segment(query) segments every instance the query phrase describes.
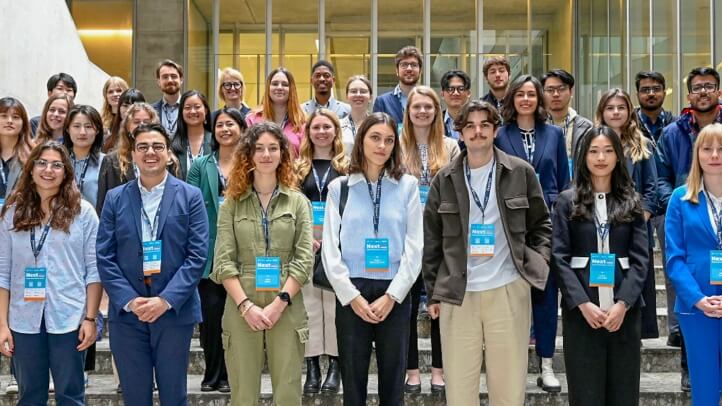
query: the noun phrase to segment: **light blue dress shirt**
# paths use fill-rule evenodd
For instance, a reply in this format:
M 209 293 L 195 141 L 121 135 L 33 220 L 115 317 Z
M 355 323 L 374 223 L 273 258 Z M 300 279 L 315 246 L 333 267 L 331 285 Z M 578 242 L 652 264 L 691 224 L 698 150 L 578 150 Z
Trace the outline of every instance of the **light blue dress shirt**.
M 8 315 L 10 329 L 18 333 L 31 334 L 39 333 L 42 320 L 44 315 L 46 332 L 54 334 L 64 334 L 78 329 L 86 314 L 86 287 L 92 283 L 101 283 L 96 264 L 96 236 L 99 222 L 95 210 L 88 201 L 81 200 L 81 210 L 70 225 L 69 233 L 51 228 L 37 260 L 37 267 L 47 267 L 47 282 L 46 299 L 42 301 L 25 301 L 23 297 L 25 268 L 36 266 L 32 250 L 29 231 L 13 231 L 13 219 L 16 207 L 10 207 L 3 217 L 0 226 L 0 288 L 10 291 L 10 301 Z M 36 227 L 36 237 L 39 241 L 42 232 L 40 227 Z
M 83 198 L 89 202 L 94 208 L 97 204 L 98 190 L 98 182 L 100 167 L 104 158 L 105 154 L 99 151 L 97 160 L 87 158 L 80 160 L 73 160 L 76 183 L 80 190 Z M 81 177 L 85 168 L 87 162 L 87 169 L 81 183 Z

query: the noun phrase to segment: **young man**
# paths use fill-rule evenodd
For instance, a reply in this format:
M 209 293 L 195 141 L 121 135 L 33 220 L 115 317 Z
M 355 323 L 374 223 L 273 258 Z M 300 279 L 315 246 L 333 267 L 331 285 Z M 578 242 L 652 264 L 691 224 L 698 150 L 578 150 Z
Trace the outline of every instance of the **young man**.
M 575 81 L 573 76 L 568 72 L 562 69 L 553 69 L 544 74 L 540 79 L 543 89 L 544 107 L 549 113 L 548 124 L 556 125 L 562 128 L 566 141 L 567 154 L 569 158 L 569 166 L 571 171 L 574 152 L 575 152 L 578 141 L 585 132 L 593 127 L 593 123 L 588 119 L 579 115 L 570 105 L 574 92 L 574 87 Z
M 63 94 L 67 95 L 72 99 L 74 99 L 77 93 L 77 84 L 73 77 L 66 73 L 60 72 L 50 77 L 46 83 L 48 97 Z M 32 133 L 34 137 L 40 122 L 40 116 L 37 116 L 30 119 L 30 124 Z
M 179 102 L 183 80 L 183 69 L 181 65 L 171 60 L 167 59 L 160 62 L 156 69 L 156 76 L 157 84 L 162 93 L 161 99 L 152 105 L 158 114 L 160 119 L 161 123 L 171 137 L 175 135 L 177 128 L 178 120 L 181 116 Z
M 497 56 L 486 60 L 483 66 L 483 73 L 490 88 L 489 92 L 481 99 L 491 104 L 498 110 L 500 109 L 509 84 L 510 74 L 510 65 L 505 56 Z
M 658 186 L 657 190 L 660 208 L 660 213 L 665 213 L 670 196 L 675 188 L 685 183 L 690 169 L 694 142 L 699 131 L 705 126 L 714 122 L 722 123 L 721 107 L 718 102 L 720 77 L 714 68 L 704 67 L 693 68 L 687 76 L 688 100 L 691 106 L 683 110 L 681 115 L 677 119 L 662 130 L 662 134 L 657 143 L 655 156 L 658 175 Z M 676 330 L 670 330 L 669 343 L 679 345 L 683 348 L 681 354 L 682 374 L 682 390 L 690 391 L 688 371 L 683 339 L 678 326 Z M 675 296 L 671 284 L 667 283 L 668 304 L 675 301 Z M 668 314 L 668 318 L 672 318 L 673 312 Z M 660 234 L 659 239 L 664 240 L 664 236 Z
M 471 80 L 467 73 L 461 70 L 450 70 L 443 75 L 440 82 L 441 88 L 441 96 L 445 103 L 447 108 L 443 113 L 444 127 L 446 135 L 459 141 L 460 133 L 454 129 L 454 121 L 458 116 L 464 104 L 468 102 L 470 95 Z
M 308 116 L 321 107 L 334 111 L 340 120 L 349 114 L 351 109 L 349 104 L 339 101 L 332 96 L 332 92 L 335 84 L 335 71 L 333 65 L 329 62 L 324 60 L 320 60 L 313 65 L 312 70 L 311 82 L 314 89 L 314 97 L 301 105 L 303 110 Z
M 413 46 L 406 46 L 399 50 L 395 58 L 396 72 L 399 81 L 396 87 L 391 91 L 380 95 L 375 101 L 373 107 L 373 112 L 384 112 L 390 115 L 396 122 L 400 128 L 406 107 L 409 92 L 416 86 L 420 78 L 422 70 L 422 54 L 420 50 Z
M 663 106 L 665 99 L 666 82 L 665 78 L 661 73 L 654 71 L 640 71 L 636 76 L 635 83 L 639 105 L 635 110 L 640 128 L 646 137 L 653 141 L 656 146 L 664 128 L 675 120 L 672 113 L 664 110 Z
M 190 343 L 195 324 L 201 322 L 200 300 L 197 288 L 205 267 L 208 244 L 208 219 L 200 190 L 177 179 L 167 172 L 170 139 L 164 128 L 158 124 L 143 125 L 136 129 L 132 138 L 132 155 L 139 171 L 139 178 L 111 190 L 108 194 L 102 211 L 97 241 L 97 261 L 102 283 L 109 296 L 109 328 L 113 337 L 111 347 L 117 368 L 125 405 L 151 406 L 153 402 L 153 376 L 157 380 L 161 404 L 187 405 L 187 373 Z
M 446 402 L 452 406 L 478 404 L 481 363 L 485 356 L 489 403 L 496 406 L 517 406 L 524 403 L 528 362 L 528 347 L 531 318 L 531 287 L 544 290 L 549 272 L 551 223 L 540 185 L 533 168 L 523 160 L 510 156 L 494 147 L 494 138 L 500 119 L 496 109 L 487 102 L 470 101 L 463 107 L 455 124 L 467 149 L 433 178 L 424 212 L 424 245 L 422 271 L 429 299 L 428 311 L 432 318 L 440 317 L 441 340 L 446 380 Z

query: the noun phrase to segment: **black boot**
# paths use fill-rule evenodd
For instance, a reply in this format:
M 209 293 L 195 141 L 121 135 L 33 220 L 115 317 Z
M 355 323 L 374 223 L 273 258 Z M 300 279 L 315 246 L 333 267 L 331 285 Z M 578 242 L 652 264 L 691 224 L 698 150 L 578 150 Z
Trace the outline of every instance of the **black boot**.
M 338 357 L 329 356 L 329 364 L 326 378 L 321 388 L 322 392 L 334 393 L 338 393 L 339 389 L 340 375 L 340 369 L 338 359 Z
M 307 371 L 305 385 L 304 383 L 303 390 L 304 394 L 314 394 L 319 393 L 320 387 L 321 374 L 320 370 L 319 361 L 319 357 L 318 356 L 314 357 L 306 357 L 306 367 Z

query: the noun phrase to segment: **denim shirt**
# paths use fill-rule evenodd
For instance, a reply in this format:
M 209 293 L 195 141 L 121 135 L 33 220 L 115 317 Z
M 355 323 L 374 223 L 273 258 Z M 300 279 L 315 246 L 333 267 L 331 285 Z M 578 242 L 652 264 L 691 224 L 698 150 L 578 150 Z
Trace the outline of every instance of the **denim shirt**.
M 53 334 L 62 334 L 77 330 L 86 314 L 87 285 L 101 282 L 96 265 L 96 237 L 98 226 L 98 218 L 93 207 L 86 200 L 81 200 L 81 211 L 73 220 L 67 234 L 61 230 L 50 229 L 37 261 L 37 267 L 47 267 L 47 288 L 45 301 L 25 301 L 23 296 L 25 268 L 36 266 L 32 250 L 29 231 L 13 231 L 13 219 L 16 207 L 10 207 L 2 219 L 0 226 L 0 288 L 10 291 L 8 319 L 10 329 L 18 333 L 31 334 L 39 333 L 43 316 L 47 332 Z M 41 228 L 36 226 L 36 239 L 40 238 Z

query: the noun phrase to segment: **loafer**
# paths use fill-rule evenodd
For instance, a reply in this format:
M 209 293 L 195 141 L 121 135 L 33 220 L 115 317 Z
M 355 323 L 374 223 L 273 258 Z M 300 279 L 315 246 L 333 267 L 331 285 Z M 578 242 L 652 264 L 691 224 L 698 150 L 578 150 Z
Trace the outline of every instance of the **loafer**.
M 117 394 L 121 394 L 123 392 L 122 388 L 120 384 L 118 384 L 116 388 L 116 392 Z
M 413 384 L 405 383 L 405 387 L 404 389 L 405 393 L 410 394 L 417 394 L 421 393 L 421 384 Z
M 683 370 L 681 374 L 681 390 L 684 392 L 690 392 L 691 390 L 691 385 L 689 377 L 689 372 L 684 370 Z
M 677 348 L 681 347 L 681 336 L 679 331 L 673 331 L 669 333 L 667 340 L 667 346 L 673 347 L 677 347 Z
M 431 393 L 434 394 L 441 394 L 445 393 L 445 385 L 439 385 L 431 383 Z
M 202 383 L 200 387 L 201 392 L 211 392 L 216 390 L 216 387 L 207 383 Z
M 223 393 L 229 393 L 232 391 L 228 382 L 222 382 L 218 385 L 217 390 L 218 392 Z

